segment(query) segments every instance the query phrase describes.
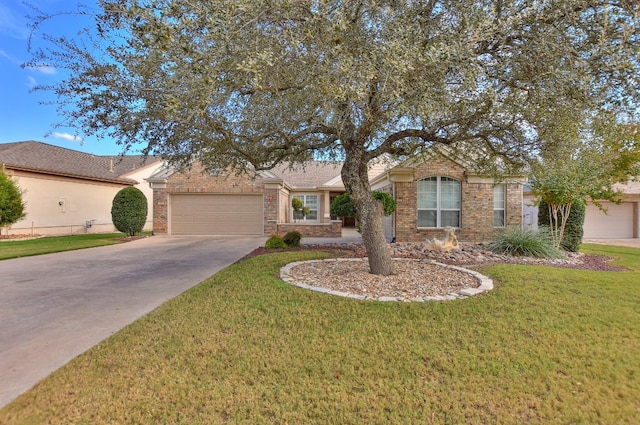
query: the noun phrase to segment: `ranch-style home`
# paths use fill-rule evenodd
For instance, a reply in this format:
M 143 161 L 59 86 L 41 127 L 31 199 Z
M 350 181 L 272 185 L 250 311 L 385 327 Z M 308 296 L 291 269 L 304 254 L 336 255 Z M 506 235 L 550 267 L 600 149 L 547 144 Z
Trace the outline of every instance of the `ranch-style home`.
M 205 174 L 195 165 L 187 172 L 165 168 L 148 178 L 153 190 L 154 232 L 176 235 L 217 234 L 260 235 L 283 234 L 296 229 L 306 236 L 340 237 L 342 226 L 351 226 L 355 224 L 352 220 L 330 216 L 330 202 L 345 191 L 340 175 L 341 162 L 310 162 L 293 169 L 283 166 L 267 171 L 238 174 L 222 171 L 215 174 Z M 421 242 L 434 237 L 442 237 L 444 226 L 456 227 L 459 241 L 480 241 L 491 237 L 497 229 L 522 225 L 522 176 L 497 182 L 474 171 L 472 167 L 440 150 L 434 150 L 430 156 L 396 165 L 380 162 L 371 167 L 369 174 L 372 189 L 390 193 L 397 200 L 398 206 L 395 215 L 384 218 L 387 239 L 402 242 Z M 296 216 L 291 206 L 291 200 L 298 197 L 311 212 L 306 217 Z
M 3 234 L 20 235 L 53 235 L 110 232 L 116 231 L 111 219 L 111 208 L 113 199 L 117 192 L 123 188 L 130 186 L 138 187 L 147 196 L 149 208 L 145 230 L 151 230 L 153 222 L 152 192 L 145 178 L 153 174 L 163 165 L 159 158 L 127 155 L 123 156 L 96 156 L 35 141 L 0 143 L 0 166 L 2 171 L 14 179 L 22 192 L 26 208 L 26 217 L 6 229 L 2 229 Z

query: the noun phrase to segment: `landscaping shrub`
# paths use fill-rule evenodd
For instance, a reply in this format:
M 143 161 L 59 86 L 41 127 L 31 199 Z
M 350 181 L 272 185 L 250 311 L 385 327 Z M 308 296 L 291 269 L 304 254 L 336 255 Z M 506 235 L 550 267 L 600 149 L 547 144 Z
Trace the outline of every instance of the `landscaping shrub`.
M 146 197 L 142 191 L 132 186 L 119 190 L 113 199 L 111 213 L 113 223 L 117 230 L 131 236 L 142 231 L 146 222 L 147 214 L 148 210 Z
M 330 206 L 330 213 L 332 216 L 343 217 L 350 217 L 355 218 L 357 214 L 355 206 L 351 200 L 347 192 L 336 197 L 332 202 Z M 396 200 L 389 194 L 385 192 L 373 191 L 372 193 L 373 197 L 382 203 L 384 215 L 388 216 L 395 212 L 397 205 Z
M 283 238 L 283 240 L 287 246 L 292 247 L 298 247 L 300 246 L 300 242 L 302 238 L 302 234 L 299 232 L 295 231 L 291 231 L 286 234 Z
M 25 217 L 25 205 L 22 199 L 22 195 L 20 190 L 16 183 L 11 178 L 0 171 L 0 228 L 13 224 Z
M 265 246 L 266 249 L 270 249 L 287 248 L 287 245 L 282 237 L 275 235 L 273 235 L 266 241 Z
M 572 205 L 566 225 L 561 243 L 561 248 L 570 252 L 576 252 L 579 250 L 583 236 L 583 228 L 586 210 L 586 204 L 583 202 L 577 202 Z M 547 203 L 542 200 L 539 205 L 538 220 L 538 226 L 546 227 L 550 227 L 550 223 Z
M 524 256 L 538 258 L 560 258 L 563 256 L 562 251 L 554 247 L 550 232 L 548 228 L 541 228 L 538 230 L 526 230 L 518 228 L 504 230 L 499 233 L 489 245 L 488 249 L 495 253 L 504 254 L 515 256 Z

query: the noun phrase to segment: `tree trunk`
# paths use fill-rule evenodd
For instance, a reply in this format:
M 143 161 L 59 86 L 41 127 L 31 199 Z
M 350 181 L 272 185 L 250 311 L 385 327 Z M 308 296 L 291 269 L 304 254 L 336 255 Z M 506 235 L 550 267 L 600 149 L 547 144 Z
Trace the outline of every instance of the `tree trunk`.
M 383 205 L 372 196 L 369 182 L 367 168 L 368 164 L 364 157 L 352 152 L 347 152 L 344 164 L 341 173 L 345 187 L 355 205 L 362 235 L 363 242 L 369 261 L 370 273 L 380 275 L 390 275 L 395 273 L 390 251 L 385 237 L 382 219 L 383 215 Z
M 553 240 L 555 248 L 561 249 L 563 239 L 567 221 L 571 212 L 572 202 L 565 204 L 554 204 L 548 203 L 549 213 L 550 227 L 552 231 Z

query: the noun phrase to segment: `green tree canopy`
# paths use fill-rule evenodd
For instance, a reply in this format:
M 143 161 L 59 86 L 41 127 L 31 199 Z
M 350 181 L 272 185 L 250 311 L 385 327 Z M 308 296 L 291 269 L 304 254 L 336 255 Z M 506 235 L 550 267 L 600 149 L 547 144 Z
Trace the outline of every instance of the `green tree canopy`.
M 443 0 L 287 0 L 276 2 L 265 0 L 100 0 L 101 10 L 86 31 L 71 31 L 45 38 L 53 44 L 36 52 L 28 66 L 47 65 L 69 69 L 68 77 L 52 88 L 59 97 L 67 125 L 79 126 L 85 134 L 105 134 L 118 140 L 125 148 L 141 142 L 149 153 L 161 154 L 179 166 L 199 159 L 206 168 L 245 167 L 249 163 L 257 169 L 268 169 L 283 161 L 304 161 L 318 155 L 343 159 L 342 179 L 357 209 L 372 274 L 392 274 L 393 265 L 385 243 L 380 206 L 370 193 L 366 164 L 382 155 L 410 157 L 435 144 L 445 144 L 478 163 L 517 166 L 566 133 L 593 123 L 589 119 L 604 110 L 619 120 L 633 119 L 637 113 L 639 87 L 640 4 L 627 0 L 483 1 Z M 41 28 L 52 15 L 34 18 L 34 29 Z M 89 8 L 78 12 L 91 16 Z
M 3 172 L 0 170 L 0 229 L 15 223 L 26 216 L 25 207 L 20 189 L 14 181 Z

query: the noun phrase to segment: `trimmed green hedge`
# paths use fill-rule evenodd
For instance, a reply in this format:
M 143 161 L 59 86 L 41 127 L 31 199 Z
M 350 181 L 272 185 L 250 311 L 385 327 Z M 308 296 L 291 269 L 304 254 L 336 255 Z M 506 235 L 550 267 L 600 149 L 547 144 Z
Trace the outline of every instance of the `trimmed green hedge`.
M 142 191 L 132 186 L 119 190 L 113 200 L 111 212 L 112 220 L 114 225 L 119 231 L 131 236 L 142 231 L 146 222 L 148 208 L 146 197 Z

